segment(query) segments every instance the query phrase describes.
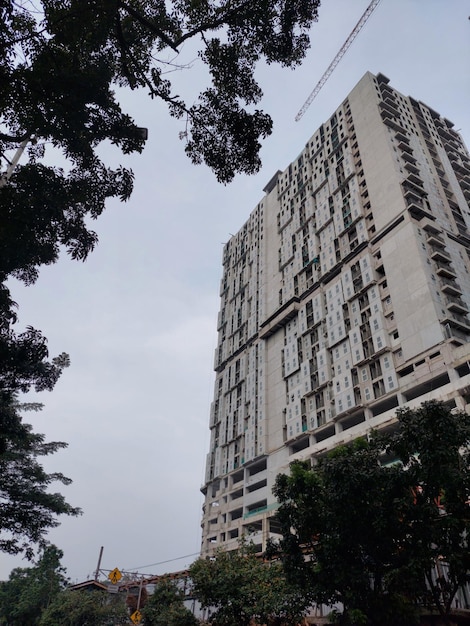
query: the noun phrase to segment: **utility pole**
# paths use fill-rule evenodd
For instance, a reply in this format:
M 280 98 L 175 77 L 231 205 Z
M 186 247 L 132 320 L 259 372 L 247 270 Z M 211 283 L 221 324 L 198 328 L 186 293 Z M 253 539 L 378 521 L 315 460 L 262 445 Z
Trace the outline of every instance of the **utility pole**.
M 11 161 L 10 162 L 7 158 L 8 164 L 6 171 L 1 174 L 0 181 L 0 188 L 4 187 L 8 182 L 25 149 L 29 142 L 36 143 L 36 138 L 33 136 L 31 136 L 21 142 L 16 152 Z
M 94 580 L 97 581 L 99 575 L 101 563 L 104 548 L 105 547 L 101 546 L 96 570 Z

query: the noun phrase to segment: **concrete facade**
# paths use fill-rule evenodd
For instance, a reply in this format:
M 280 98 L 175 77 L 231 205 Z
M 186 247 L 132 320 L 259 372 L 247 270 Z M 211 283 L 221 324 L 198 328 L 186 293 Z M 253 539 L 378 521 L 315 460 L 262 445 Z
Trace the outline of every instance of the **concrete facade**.
M 240 537 L 246 533 L 262 551 L 269 536 L 276 533 L 276 502 L 271 490 L 276 477 L 292 460 L 313 458 L 372 429 L 393 427 L 396 408 L 405 405 L 413 407 L 428 399 L 440 399 L 459 409 L 470 409 L 470 317 L 470 156 L 453 124 L 422 103 L 391 88 L 386 76 L 367 73 L 332 115 L 311 137 L 300 154 L 283 172 L 278 171 L 264 189 L 265 195 L 242 228 L 224 247 L 215 369 L 216 379 L 210 418 L 211 438 L 205 476 L 201 555 L 210 555 L 217 547 L 236 548 Z

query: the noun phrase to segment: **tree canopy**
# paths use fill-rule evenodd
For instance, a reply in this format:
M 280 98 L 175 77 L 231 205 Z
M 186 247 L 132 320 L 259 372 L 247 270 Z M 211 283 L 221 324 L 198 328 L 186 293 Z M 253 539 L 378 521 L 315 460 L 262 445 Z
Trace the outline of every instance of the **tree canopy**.
M 301 589 L 308 590 L 312 601 L 332 605 L 339 602 L 343 607 L 341 623 L 407 625 L 415 623 L 417 605 L 438 610 L 447 621 L 453 599 L 459 587 L 470 580 L 470 566 L 467 539 L 470 528 L 469 498 L 470 494 L 469 466 L 470 418 L 466 413 L 454 413 L 440 402 L 427 402 L 416 410 L 400 409 L 397 414 L 399 428 L 392 434 L 357 440 L 350 445 L 337 448 L 312 467 L 309 463 L 294 462 L 290 474 L 277 476 L 274 492 L 281 504 L 278 514 L 283 536 L 279 546 L 288 578 Z
M 64 588 L 67 582 L 65 571 L 61 565 L 60 561 L 63 556 L 62 551 L 51 545 L 45 548 L 36 565 L 28 568 L 17 568 L 12 571 L 8 580 L 0 583 L 0 624 L 5 624 L 9 626 L 37 626 L 43 611 Z
M 28 145 L 29 162 L 19 164 L 0 194 L 1 229 L 0 234 L 0 281 L 12 274 L 29 284 L 36 279 L 39 265 L 56 262 L 61 246 L 75 259 L 84 260 L 97 242 L 97 234 L 88 228 L 87 218 L 96 219 L 103 211 L 107 197 L 129 198 L 133 187 L 133 173 L 123 167 L 112 170 L 99 158 L 97 147 L 108 141 L 125 154 L 142 151 L 146 135 L 123 109 L 117 95 L 117 87 L 146 90 L 151 98 L 167 102 L 170 116 L 181 118 L 186 152 L 194 163 L 205 162 L 222 182 L 229 182 L 237 172 L 254 173 L 260 168 L 259 140 L 271 132 L 271 118 L 256 107 L 263 95 L 254 74 L 258 61 L 294 67 L 302 60 L 309 45 L 308 29 L 316 18 L 320 0 L 172 0 L 38 0 L 36 4 L 9 0 L 1 4 L 0 61 L 0 156 L 24 142 Z M 178 63 L 178 54 L 187 40 L 198 41 L 199 59 L 206 67 L 211 86 L 202 85 L 198 101 L 190 106 L 173 90 L 168 69 Z M 61 157 L 59 168 L 42 159 L 51 145 Z
M 427 402 L 414 410 L 406 408 L 400 409 L 397 414 L 400 430 L 387 441 L 387 451 L 401 460 L 412 497 L 403 510 L 402 524 L 408 528 L 403 549 L 406 559 L 400 573 L 403 583 L 415 590 L 415 594 L 422 604 L 433 607 L 444 617 L 448 617 L 452 601 L 459 587 L 470 582 L 470 552 L 468 548 L 468 539 L 470 531 L 470 417 L 466 412 L 452 410 L 441 402 Z
M 3 448 L 0 454 L 0 551 L 15 554 L 23 553 L 26 557 L 32 559 L 34 552 L 33 547 L 38 545 L 44 547 L 46 543 L 45 536 L 48 530 L 58 525 L 57 515 L 79 515 L 80 509 L 70 506 L 60 493 L 49 492 L 49 487 L 55 483 L 68 484 L 72 481 L 60 473 L 47 473 L 37 458 L 49 455 L 66 446 L 64 442 L 45 442 L 44 435 L 34 433 L 30 425 L 20 422 L 16 425 L 18 432 L 3 438 Z M 21 405 L 13 405 L 14 410 L 21 409 Z M 31 408 L 40 408 L 39 404 Z M 29 405 L 23 405 L 23 409 Z M 47 551 L 43 555 L 49 555 Z
M 168 577 L 162 577 L 155 586 L 154 592 L 149 597 L 142 611 L 144 622 L 147 626 L 197 626 L 198 621 L 189 609 L 184 606 L 184 594 L 178 586 L 176 582 Z
M 256 623 L 265 624 L 280 621 L 284 624 L 298 624 L 308 605 L 308 601 L 304 593 L 297 588 L 289 584 L 285 577 L 280 563 L 265 563 L 256 556 L 250 544 L 242 542 L 238 550 L 228 552 L 221 550 L 211 559 L 200 558 L 191 565 L 189 572 L 193 585 L 194 596 L 201 602 L 202 607 L 210 609 L 209 623 L 219 626 L 248 626 L 253 619 Z
M 104 626 L 129 624 L 129 618 L 123 598 L 116 595 L 111 596 L 108 592 L 66 589 L 57 594 L 51 603 L 42 613 L 38 625 L 43 626 L 86 626 Z
M 258 62 L 277 63 L 291 68 L 301 62 L 309 45 L 308 29 L 317 18 L 319 0 L 94 0 L 6 0 L 0 4 L 0 227 L 0 461 L 12 468 L 20 446 L 36 458 L 45 452 L 45 446 L 22 421 L 16 406 L 18 394 L 52 389 L 66 364 L 64 355 L 50 359 L 45 338 L 38 329 L 16 330 L 17 306 L 10 294 L 8 279 L 13 277 L 29 285 L 36 281 L 41 266 L 55 263 L 64 250 L 74 259 L 84 261 L 97 243 L 97 236 L 89 222 L 101 216 L 108 198 L 129 199 L 133 186 L 133 173 L 125 167 L 109 168 L 98 151 L 104 143 L 113 145 L 123 154 L 140 153 L 147 135 L 124 109 L 118 95 L 120 89 L 144 89 L 150 98 L 167 103 L 169 115 L 181 120 L 181 134 L 186 152 L 193 163 L 206 163 L 221 182 L 227 183 L 238 173 L 254 173 L 260 168 L 260 141 L 271 132 L 271 117 L 257 107 L 263 94 L 254 76 Z M 198 49 L 199 62 L 205 65 L 208 85 L 201 85 L 199 98 L 189 104 L 172 88 L 171 70 L 178 66 L 180 50 L 190 39 Z M 17 157 L 16 149 L 25 149 L 15 169 L 6 166 Z

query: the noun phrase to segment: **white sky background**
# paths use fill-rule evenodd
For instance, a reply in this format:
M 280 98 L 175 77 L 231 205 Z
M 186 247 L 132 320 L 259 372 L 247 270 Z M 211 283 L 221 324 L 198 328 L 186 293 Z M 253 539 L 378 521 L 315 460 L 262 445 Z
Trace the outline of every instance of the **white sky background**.
M 51 356 L 67 351 L 72 362 L 52 393 L 41 394 L 44 412 L 25 416 L 49 440 L 68 441 L 69 447 L 46 460 L 48 471 L 60 471 L 74 480 L 72 486 L 60 488 L 70 503 L 83 508 L 84 516 L 65 519 L 48 537 L 65 552 L 63 561 L 73 582 L 92 576 L 101 546 L 105 546 L 101 568 L 137 569 L 148 575 L 185 569 L 195 558 L 200 546 L 201 488 L 209 442 L 208 420 L 214 380 L 213 366 L 223 243 L 241 227 L 263 195 L 262 189 L 277 169 L 284 169 L 301 151 L 311 135 L 329 117 L 367 70 L 389 76 L 391 86 L 426 103 L 451 120 L 470 146 L 470 2 L 462 0 L 383 0 L 300 122 L 293 121 L 296 114 L 366 8 L 370 0 L 323 0 L 318 23 L 312 29 L 312 47 L 304 64 L 294 72 L 272 66 L 261 70 L 258 75 L 265 94 L 262 107 L 274 117 L 274 131 L 262 148 L 263 169 L 256 177 L 239 177 L 229 186 L 221 186 L 207 167 L 191 165 L 177 136 L 184 124 L 168 117 L 165 106 L 147 98 L 146 93 L 124 94 L 122 100 L 139 125 L 149 128 L 149 138 L 143 154 L 125 158 L 114 152 L 104 161 L 131 166 L 135 173 L 135 191 L 129 203 L 110 202 L 103 216 L 93 225 L 101 241 L 84 265 L 63 257 L 57 265 L 43 269 L 35 287 L 13 286 L 13 296 L 19 304 L 21 326 L 34 325 L 48 337 Z M 178 74 L 178 81 L 196 91 L 201 75 L 201 65 L 196 61 L 192 69 Z M 0 554 L 0 580 L 7 578 L 12 567 L 29 566 L 26 561 Z

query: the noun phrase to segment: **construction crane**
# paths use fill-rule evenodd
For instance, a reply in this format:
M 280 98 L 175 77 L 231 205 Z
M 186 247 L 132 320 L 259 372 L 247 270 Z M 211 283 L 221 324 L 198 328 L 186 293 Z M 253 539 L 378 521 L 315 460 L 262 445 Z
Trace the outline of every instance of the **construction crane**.
M 321 78 L 295 117 L 295 121 L 299 121 L 302 117 L 308 108 L 330 76 L 342 58 L 353 42 L 356 37 L 380 2 L 382 0 L 372 0 L 341 48 L 334 58 Z

